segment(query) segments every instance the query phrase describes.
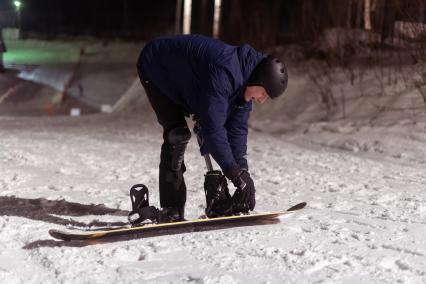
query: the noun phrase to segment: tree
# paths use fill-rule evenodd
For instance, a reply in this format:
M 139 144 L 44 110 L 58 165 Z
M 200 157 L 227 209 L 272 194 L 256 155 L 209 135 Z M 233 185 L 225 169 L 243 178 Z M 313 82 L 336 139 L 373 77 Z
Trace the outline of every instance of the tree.
M 2 28 L 0 25 L 0 72 L 4 72 L 5 68 L 4 69 L 3 58 L 3 53 L 7 52 L 6 51 L 6 46 L 3 39 Z
M 222 0 L 220 31 L 219 35 L 221 39 L 232 44 L 238 45 L 243 43 L 248 42 L 258 48 L 264 48 L 272 46 L 276 44 L 278 24 L 278 14 L 280 5 L 280 1 L 276 0 L 264 0 L 260 1 L 256 0 Z
M 370 30 L 372 29 L 371 20 L 371 0 L 364 0 L 364 29 L 366 30 Z
M 418 0 L 419 6 L 419 17 L 418 21 L 421 23 L 425 23 L 425 0 Z

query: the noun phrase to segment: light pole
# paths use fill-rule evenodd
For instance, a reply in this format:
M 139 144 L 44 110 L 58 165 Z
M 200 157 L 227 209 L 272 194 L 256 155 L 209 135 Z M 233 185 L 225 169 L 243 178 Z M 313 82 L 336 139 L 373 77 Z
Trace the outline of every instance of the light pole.
M 18 38 L 22 37 L 21 36 L 21 12 L 22 2 L 18 0 L 16 0 L 13 2 L 16 10 L 17 16 L 17 22 L 18 34 Z

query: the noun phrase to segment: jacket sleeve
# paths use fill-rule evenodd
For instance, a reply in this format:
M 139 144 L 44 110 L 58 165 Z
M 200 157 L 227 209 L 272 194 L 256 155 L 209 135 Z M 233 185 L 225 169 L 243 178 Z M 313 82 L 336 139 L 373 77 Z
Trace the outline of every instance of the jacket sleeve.
M 252 105 L 251 102 L 236 107 L 234 111 L 229 118 L 225 125 L 228 135 L 228 140 L 230 144 L 233 155 L 238 165 L 242 168 L 248 170 L 247 153 L 247 145 L 248 125 L 248 121 Z
M 234 172 L 238 165 L 234 157 L 228 138 L 227 129 L 226 131 L 225 125 L 227 117 L 229 92 L 231 92 L 229 80 L 225 71 L 222 69 L 215 67 L 210 70 L 211 74 L 205 82 L 203 82 L 203 88 L 199 105 L 200 107 L 199 114 L 201 125 L 201 131 L 203 138 L 203 147 L 205 151 L 211 154 L 213 158 L 219 165 L 225 174 L 229 177 L 230 173 Z

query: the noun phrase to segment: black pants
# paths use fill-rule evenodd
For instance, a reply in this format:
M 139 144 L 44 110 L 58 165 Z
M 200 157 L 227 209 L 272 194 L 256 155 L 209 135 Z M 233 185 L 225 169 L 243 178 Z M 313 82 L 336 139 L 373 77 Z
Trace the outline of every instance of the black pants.
M 171 166 L 172 160 L 172 153 L 171 146 L 167 138 L 169 132 L 178 127 L 187 126 L 184 110 L 169 99 L 154 85 L 144 73 L 143 71 L 138 68 L 139 76 L 142 84 L 145 90 L 151 105 L 155 112 L 159 123 L 163 128 L 163 143 L 161 149 L 159 172 L 159 182 L 160 204 L 161 208 L 168 207 L 177 207 L 183 211 L 186 200 L 186 187 L 183 175 L 186 169 L 183 162 L 180 171 L 173 171 Z

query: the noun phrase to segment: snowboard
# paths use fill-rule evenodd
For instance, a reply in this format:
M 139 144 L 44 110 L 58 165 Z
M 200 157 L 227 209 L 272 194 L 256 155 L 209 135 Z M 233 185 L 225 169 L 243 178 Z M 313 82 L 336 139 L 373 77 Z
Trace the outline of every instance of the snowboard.
M 53 229 L 49 230 L 49 234 L 56 239 L 66 241 L 86 241 L 103 239 L 115 237 L 132 236 L 142 237 L 149 236 L 154 232 L 165 234 L 169 231 L 177 230 L 178 233 L 188 231 L 195 230 L 198 228 L 204 228 L 207 230 L 232 227 L 256 225 L 267 224 L 271 224 L 279 222 L 278 217 L 296 211 L 303 209 L 306 205 L 306 202 L 302 202 L 284 211 L 273 212 L 221 217 L 189 220 L 169 223 L 148 224 L 132 227 L 109 228 L 101 230 L 59 230 Z

